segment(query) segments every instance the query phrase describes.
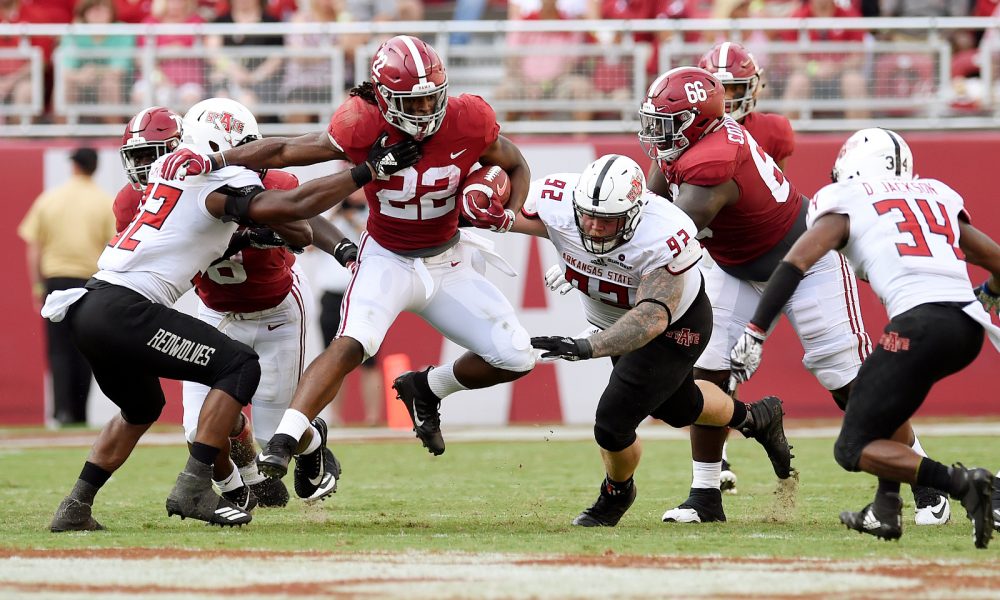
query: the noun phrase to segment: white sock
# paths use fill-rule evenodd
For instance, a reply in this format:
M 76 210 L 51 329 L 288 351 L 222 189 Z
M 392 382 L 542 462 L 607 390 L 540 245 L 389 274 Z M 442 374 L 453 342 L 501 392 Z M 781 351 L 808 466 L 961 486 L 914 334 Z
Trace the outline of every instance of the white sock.
M 311 439 L 306 448 L 300 455 L 310 454 L 318 449 L 321 443 L 321 439 L 320 434 L 316 428 L 311 425 L 309 427 L 312 433 Z
M 704 462 L 692 461 L 693 469 L 692 488 L 710 488 L 719 489 L 721 484 L 721 461 L 712 463 Z
M 722 452 L 722 458 L 723 460 L 728 462 L 727 450 L 728 448 L 728 442 L 727 440 L 724 444 Z
M 293 409 L 287 409 L 284 414 L 274 434 L 287 434 L 299 442 L 306 429 L 310 427 L 310 420 L 302 413 Z
M 242 487 L 244 483 L 239 470 L 234 463 L 230 459 L 230 464 L 232 468 L 231 474 L 222 481 L 213 481 L 221 493 L 225 493 Z
M 927 457 L 927 455 L 920 443 L 918 438 L 914 434 L 914 439 L 913 443 L 911 447 L 916 453 L 923 457 Z
M 439 398 L 442 399 L 451 394 L 460 391 L 468 389 L 455 378 L 453 367 L 454 363 L 450 363 L 446 365 L 431 369 L 428 374 L 428 384 L 432 393 Z
M 246 485 L 254 485 L 263 481 L 265 478 L 259 471 L 255 460 L 248 465 L 239 468 L 240 475 Z

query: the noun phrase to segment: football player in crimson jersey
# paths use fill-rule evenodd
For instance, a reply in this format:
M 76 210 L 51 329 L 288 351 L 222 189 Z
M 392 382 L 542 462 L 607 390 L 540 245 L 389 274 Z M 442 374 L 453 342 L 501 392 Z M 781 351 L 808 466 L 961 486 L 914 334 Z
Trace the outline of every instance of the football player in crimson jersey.
M 305 334 L 312 297 L 307 280 L 288 245 L 308 245 L 310 240 L 301 226 L 283 229 L 283 238 L 268 228 L 241 228 L 234 236 L 226 253 L 195 278 L 199 318 L 258 352 L 262 375 L 251 406 L 252 422 L 242 416 L 230 437 L 230 457 L 242 478 L 261 506 L 285 506 L 289 496 L 282 480 L 263 477 L 256 468 L 254 438 L 263 445 L 273 434 L 283 412 L 288 406 L 303 365 Z M 122 231 L 138 213 L 148 178 L 149 164 L 175 147 L 181 136 L 179 116 L 162 107 L 152 107 L 137 114 L 128 124 L 120 152 L 130 180 L 118 193 L 114 206 L 118 232 Z M 209 389 L 200 383 L 184 381 L 184 434 L 190 443 L 196 435 L 197 419 Z M 319 247 L 329 249 L 345 235 L 323 217 L 309 219 L 313 242 Z M 293 174 L 270 169 L 261 178 L 264 189 L 288 190 L 298 186 L 298 179 Z M 338 474 L 333 474 L 325 486 L 296 490 L 300 497 L 315 500 L 333 492 Z M 227 498 L 234 500 L 249 499 L 249 495 L 234 481 L 217 482 Z M 297 358 L 298 366 L 288 363 L 288 357 Z M 256 133 L 243 139 L 257 139 Z
M 750 52 L 739 43 L 726 41 L 718 44 L 700 58 L 698 66 L 716 76 L 722 84 L 725 91 L 725 107 L 728 114 L 747 129 L 765 152 L 772 157 L 780 169 L 784 170 L 787 159 L 794 151 L 794 132 L 787 117 L 779 114 L 755 112 L 757 97 L 764 85 L 762 81 L 763 72 Z
M 417 140 L 422 155 L 417 164 L 388 178 L 375 180 L 364 188 L 370 208 L 367 231 L 361 240 L 357 266 L 342 306 L 343 317 L 337 338 L 307 369 L 274 438 L 258 459 L 262 472 L 282 476 L 292 455 L 317 447 L 318 432 L 309 423 L 336 394 L 345 376 L 377 351 L 394 318 L 404 310 L 419 314 L 447 337 L 470 351 L 450 365 L 400 376 L 393 384 L 413 419 L 415 433 L 435 456 L 444 451 L 439 412 L 440 399 L 454 392 L 512 381 L 526 374 L 535 365 L 530 340 L 508 300 L 480 272 L 483 259 L 512 272 L 478 237 L 458 230 L 459 210 L 455 199 L 461 182 L 477 163 L 501 166 L 511 178 L 510 208 L 482 207 L 474 225 L 498 231 L 508 231 L 529 189 L 531 172 L 519 150 L 500 134 L 493 109 L 481 97 L 470 95 L 449 97 L 446 70 L 435 49 L 418 38 L 403 35 L 392 38 L 381 45 L 371 61 L 370 80 L 352 89 L 348 100 L 335 111 L 327 130 L 294 138 L 269 138 L 218 154 L 176 153 L 165 174 L 203 173 L 224 165 L 237 164 L 256 169 L 309 164 L 336 159 L 358 162 L 379 140 Z
M 755 310 L 762 288 L 785 252 L 804 231 L 807 202 L 750 133 L 724 111 L 725 92 L 717 77 L 698 67 L 680 67 L 663 74 L 653 82 L 639 111 L 642 129 L 638 137 L 653 161 L 649 189 L 672 199 L 698 226 L 701 240 L 716 264 L 703 267 L 707 292 L 713 304 L 713 337 L 697 363 L 696 377 L 712 381 L 725 389 L 735 390 L 730 380 L 730 353 Z M 802 362 L 844 408 L 851 384 L 872 347 L 860 316 L 856 279 L 839 253 L 829 252 L 809 270 L 802 285 L 783 308 L 806 351 Z M 722 451 L 728 430 L 694 425 L 691 431 L 695 478 L 689 498 L 672 512 L 675 522 L 705 522 L 723 514 L 720 487 Z M 950 515 L 947 499 L 934 491 L 917 487 L 913 492 L 932 523 L 945 523 Z M 920 448 L 907 423 L 899 432 L 900 439 Z M 772 464 L 779 478 L 790 475 L 785 465 Z
M 919 454 L 894 439 L 895 432 L 914 414 L 936 382 L 965 368 L 979 355 L 986 334 L 1000 351 L 1000 329 L 991 323 L 988 313 L 1000 311 L 1000 245 L 971 225 L 962 197 L 941 181 L 914 178 L 912 155 L 905 141 L 893 131 L 866 128 L 853 134 L 843 146 L 832 170 L 833 183 L 818 191 L 809 205 L 808 229 L 782 259 L 769 282 L 752 319 L 732 354 L 734 373 L 741 382 L 751 376 L 759 364 L 766 332 L 813 264 L 831 251 L 842 251 L 858 274 L 868 280 L 891 316 L 878 345 L 852 385 L 843 425 L 834 449 L 835 460 L 847 471 L 864 471 L 880 478 L 874 501 L 859 512 L 844 511 L 839 517 L 847 527 L 885 539 L 898 539 L 902 534 L 902 501 L 899 495 L 901 481 L 945 491 L 962 503 L 972 521 L 975 547 L 986 548 L 992 534 L 991 491 L 993 476 L 985 469 L 968 469 L 959 463 L 950 468 Z M 966 261 L 989 270 L 990 279 L 974 290 L 967 272 Z
M 552 281 L 565 277 L 581 294 L 585 317 L 599 331 L 587 337 L 532 337 L 532 346 L 547 351 L 541 358 L 585 359 L 611 356 L 614 367 L 596 410 L 594 433 L 607 472 L 597 501 L 572 521 L 577 526 L 616 526 L 637 495 L 633 479 L 642 450 L 635 428 L 649 415 L 678 428 L 697 423 L 740 428 L 762 443 L 769 454 L 782 455 L 787 462 L 791 453 L 783 431 L 780 401 L 774 396 L 749 405 L 730 397 L 713 383 L 693 380 L 693 364 L 711 337 L 712 311 L 697 264 L 703 255 L 692 220 L 675 206 L 646 190 L 642 168 L 630 158 L 609 154 L 588 165 L 582 173 L 558 173 L 533 182 L 527 203 L 533 206 L 514 226 L 517 231 L 550 239 L 562 260 Z

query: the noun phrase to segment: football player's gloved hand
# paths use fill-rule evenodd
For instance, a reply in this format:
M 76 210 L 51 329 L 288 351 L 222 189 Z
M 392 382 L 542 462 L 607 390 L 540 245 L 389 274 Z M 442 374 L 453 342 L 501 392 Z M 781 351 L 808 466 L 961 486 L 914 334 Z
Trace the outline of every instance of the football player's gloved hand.
M 412 138 L 408 138 L 396 144 L 385 146 L 389 133 L 383 133 L 375 142 L 369 151 L 366 162 L 351 168 L 351 174 L 356 186 L 361 187 L 376 178 L 383 179 L 415 164 L 421 157 L 420 149 L 418 145 Z
M 462 213 L 474 227 L 502 233 L 507 233 L 514 224 L 515 216 L 513 211 L 505 208 L 497 202 L 493 202 L 485 209 L 478 206 L 466 196 L 462 196 L 463 208 Z
M 351 264 L 356 263 L 358 258 L 359 250 L 358 246 L 348 238 L 344 238 L 334 246 L 333 257 L 343 266 L 352 270 Z
M 743 334 L 731 352 L 731 375 L 730 388 L 734 389 L 736 383 L 747 382 L 760 365 L 764 343 L 767 333 L 751 323 L 747 325 Z
M 558 265 L 554 265 L 549 268 L 545 274 L 545 282 L 547 287 L 552 291 L 564 295 L 571 291 L 573 288 L 572 284 L 565 278 L 563 269 Z
M 540 358 L 544 359 L 561 358 L 565 360 L 574 361 L 585 359 L 590 359 L 592 356 L 592 347 L 590 343 L 587 339 L 578 339 L 567 337 L 555 336 L 531 337 L 531 344 L 534 348 L 546 351 Z
M 210 155 L 199 153 L 189 148 L 180 148 L 167 155 L 162 168 L 162 175 L 164 179 L 177 179 L 182 180 L 187 176 L 193 176 L 207 174 L 217 169 Z
M 986 281 L 975 290 L 978 299 L 983 305 L 986 311 L 1000 315 L 1000 293 L 994 293 L 990 287 L 988 281 Z

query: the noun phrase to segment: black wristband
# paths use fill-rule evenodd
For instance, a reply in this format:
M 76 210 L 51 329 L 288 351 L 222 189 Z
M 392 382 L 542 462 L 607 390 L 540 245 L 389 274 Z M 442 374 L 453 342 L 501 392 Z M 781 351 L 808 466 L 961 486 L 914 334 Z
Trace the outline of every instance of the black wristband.
M 354 167 L 350 171 L 351 176 L 356 186 L 360 188 L 373 180 L 373 176 L 370 168 L 367 163 L 363 163 Z
M 211 171 L 216 171 L 220 169 L 220 168 L 224 168 L 228 165 L 222 153 L 213 153 L 208 156 L 211 168 Z M 218 155 L 219 159 L 216 158 Z M 221 166 L 220 163 L 220 158 L 221 160 Z
M 575 341 L 578 349 L 578 353 L 581 359 L 588 359 L 592 358 L 593 354 L 593 350 L 592 345 L 587 338 L 577 338 L 573 341 Z
M 765 290 L 759 301 L 751 323 L 763 331 L 768 331 L 771 325 L 778 316 L 793 294 L 804 276 L 804 272 L 794 265 L 782 260 L 772 273 Z
M 359 250 L 358 246 L 353 242 L 347 238 L 344 238 L 338 242 L 334 248 L 333 253 L 334 258 L 343 266 L 346 267 L 348 263 L 357 261 Z

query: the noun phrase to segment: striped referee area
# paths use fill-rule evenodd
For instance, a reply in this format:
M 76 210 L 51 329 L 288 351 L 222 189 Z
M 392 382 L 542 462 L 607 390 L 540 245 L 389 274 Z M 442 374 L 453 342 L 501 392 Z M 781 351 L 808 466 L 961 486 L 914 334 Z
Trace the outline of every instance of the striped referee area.
M 491 427 L 461 427 L 449 428 L 445 423 L 443 430 L 448 442 L 540 442 L 593 440 L 593 428 L 588 426 L 547 425 Z M 33 430 L 0 429 L 0 449 L 91 446 L 98 434 L 98 430 L 37 432 Z M 914 426 L 921 438 L 951 436 L 1000 436 L 1000 420 L 960 422 L 917 422 Z M 376 441 L 412 441 L 412 431 L 384 428 L 345 428 L 330 430 L 329 439 L 330 444 Z M 786 428 L 788 438 L 835 438 L 839 432 L 839 423 L 825 421 L 817 424 L 791 421 Z M 688 440 L 687 429 L 676 429 L 660 424 L 647 422 L 638 429 L 644 440 Z M 161 446 L 180 445 L 186 443 L 179 427 L 176 432 L 150 432 L 143 437 L 140 444 Z

